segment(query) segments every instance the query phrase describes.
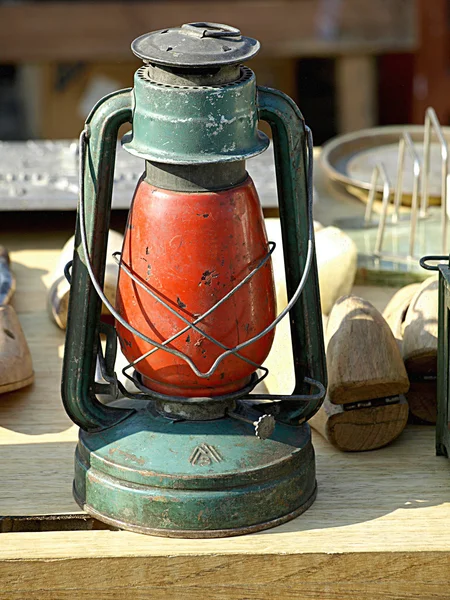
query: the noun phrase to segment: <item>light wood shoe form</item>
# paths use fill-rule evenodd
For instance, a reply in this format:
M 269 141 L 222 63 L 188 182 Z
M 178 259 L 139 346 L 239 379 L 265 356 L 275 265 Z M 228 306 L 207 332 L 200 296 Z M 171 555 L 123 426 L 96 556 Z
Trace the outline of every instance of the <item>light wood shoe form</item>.
M 422 283 L 412 299 L 405 316 L 404 325 L 402 350 L 403 358 L 411 384 L 410 389 L 406 396 L 409 404 L 411 415 L 421 421 L 432 424 L 436 422 L 437 404 L 436 396 L 437 392 L 437 356 L 438 334 L 438 275 L 429 278 Z
M 383 316 L 390 327 L 398 344 L 400 351 L 402 351 L 406 314 L 413 298 L 416 293 L 420 288 L 420 283 L 414 283 L 403 287 L 394 294 L 383 312 Z
M 5 306 L 0 306 L 0 394 L 13 391 L 29 385 L 33 382 L 34 378 L 31 355 L 26 340 L 16 313 L 12 306 L 7 305 Z
M 409 389 L 409 381 L 399 348 L 390 328 L 381 314 L 369 302 L 352 295 L 339 298 L 329 316 L 326 334 L 327 344 L 328 392 L 327 397 L 318 413 L 308 422 L 335 446 L 344 451 L 364 451 L 379 448 L 393 441 L 404 429 L 408 416 L 408 405 L 403 396 Z

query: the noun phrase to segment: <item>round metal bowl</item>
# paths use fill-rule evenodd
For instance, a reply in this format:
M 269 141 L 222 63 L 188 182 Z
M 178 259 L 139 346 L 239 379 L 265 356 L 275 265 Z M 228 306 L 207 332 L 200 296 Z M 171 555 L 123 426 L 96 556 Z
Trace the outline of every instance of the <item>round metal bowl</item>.
M 364 200 L 370 188 L 370 183 L 374 167 L 381 162 L 385 167 L 388 177 L 392 194 L 395 188 L 397 177 L 398 143 L 404 131 L 410 134 L 420 161 L 423 159 L 423 147 L 424 127 L 417 125 L 406 125 L 402 126 L 387 126 L 361 130 L 333 138 L 324 145 L 320 157 L 321 166 L 325 174 L 331 181 L 336 182 L 344 186 L 353 194 Z M 430 149 L 429 198 L 430 204 L 440 204 L 441 190 L 441 164 L 440 145 L 432 141 Z M 413 164 L 411 156 L 406 151 L 403 175 L 403 184 L 402 203 L 410 206 L 413 183 Z M 443 134 L 450 146 L 450 127 L 442 127 Z M 382 194 L 382 182 L 378 181 L 376 188 L 377 194 Z

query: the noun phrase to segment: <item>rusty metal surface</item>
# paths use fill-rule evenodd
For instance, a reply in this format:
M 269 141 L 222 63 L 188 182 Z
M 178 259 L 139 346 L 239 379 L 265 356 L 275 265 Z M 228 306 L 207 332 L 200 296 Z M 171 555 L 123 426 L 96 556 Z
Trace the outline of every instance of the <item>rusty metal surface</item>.
M 278 423 L 270 438 L 263 440 L 256 438 L 252 424 L 227 417 L 210 421 L 172 421 L 154 412 L 149 404 L 124 422 L 97 433 L 81 432 L 75 460 L 74 498 L 84 510 L 110 524 L 142 533 L 184 537 L 219 537 L 242 534 L 275 526 L 300 514 L 313 502 L 316 488 L 314 456 L 309 425 L 294 427 Z
M 161 537 L 174 538 L 199 539 L 208 539 L 229 537 L 254 533 L 279 526 L 298 517 L 306 511 L 315 501 L 317 494 L 317 485 L 307 501 L 295 510 L 283 516 L 251 526 L 238 527 L 230 529 L 202 530 L 172 530 L 131 525 L 117 519 L 111 518 L 97 511 L 87 504 L 83 504 L 81 500 L 76 499 L 84 511 L 99 521 L 95 521 L 95 523 L 102 522 L 114 529 L 126 529 L 133 532 Z
M 12 142 L 0 141 L 0 211 L 76 210 L 78 198 L 78 142 L 74 140 L 42 141 L 31 140 L 26 142 Z M 113 209 L 128 209 L 138 180 L 145 168 L 145 162 L 125 151 L 118 145 L 116 159 L 112 205 Z M 269 150 L 247 162 L 247 170 L 254 180 L 263 207 L 276 207 L 278 204 L 273 153 L 271 146 Z

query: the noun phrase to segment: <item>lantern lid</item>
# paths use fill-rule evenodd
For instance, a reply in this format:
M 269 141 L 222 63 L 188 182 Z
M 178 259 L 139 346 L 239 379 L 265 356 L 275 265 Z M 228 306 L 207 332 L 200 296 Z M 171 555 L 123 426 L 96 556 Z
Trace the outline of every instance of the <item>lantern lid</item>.
M 208 67 L 240 64 L 254 56 L 261 49 L 258 41 L 252 38 L 242 36 L 239 30 L 228 25 L 206 22 L 193 22 L 178 27 L 160 30 L 142 35 L 132 42 L 131 49 L 136 56 L 147 62 L 173 67 L 197 69 Z

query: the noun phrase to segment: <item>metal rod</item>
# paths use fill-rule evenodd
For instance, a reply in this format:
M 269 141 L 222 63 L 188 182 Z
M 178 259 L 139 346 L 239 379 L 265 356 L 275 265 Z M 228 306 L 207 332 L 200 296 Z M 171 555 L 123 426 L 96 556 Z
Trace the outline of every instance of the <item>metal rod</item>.
M 401 202 L 403 183 L 404 155 L 405 157 L 405 141 L 402 135 L 399 142 L 398 158 L 397 167 L 397 176 L 395 192 L 394 201 L 394 211 L 392 219 L 393 224 L 399 222 L 399 210 Z
M 433 128 L 440 144 L 441 154 L 441 204 L 442 226 L 442 250 L 446 253 L 447 241 L 447 226 L 448 218 L 447 214 L 448 162 L 448 146 L 438 119 L 436 113 L 431 106 L 426 110 L 424 132 L 424 167 L 422 181 L 422 191 L 420 216 L 424 218 L 427 214 L 429 202 L 429 182 L 430 160 L 431 136 L 431 131 Z
M 419 208 L 418 203 L 418 198 L 421 170 L 421 165 L 411 137 L 409 133 L 403 132 L 403 138 L 407 148 L 410 153 L 413 160 L 413 173 L 414 177 L 413 182 L 413 188 L 411 210 L 410 238 L 409 249 L 409 255 L 411 258 L 414 254 L 415 238 L 416 234 L 417 220 Z
M 424 130 L 424 172 L 422 182 L 422 193 L 421 216 L 425 216 L 429 203 L 429 181 L 430 159 L 431 137 L 431 129 L 434 129 L 441 147 L 442 171 L 442 189 L 446 186 L 446 182 L 444 182 L 444 174 L 447 170 L 448 148 L 446 140 L 443 134 L 442 129 L 436 114 L 433 108 L 429 107 L 426 111 Z
M 375 196 L 376 189 L 376 185 L 378 180 L 379 172 L 379 167 L 380 166 L 376 165 L 372 173 L 371 181 L 368 199 L 364 218 L 364 222 L 367 227 L 371 222 L 373 207 Z
M 389 201 L 390 191 L 390 186 L 386 170 L 383 163 L 379 163 L 376 167 L 377 172 L 381 177 L 383 181 L 382 213 L 379 221 L 376 240 L 375 245 L 374 253 L 376 256 L 380 256 L 382 247 L 386 222 L 387 213 Z
M 405 150 L 407 150 L 411 156 L 413 163 L 413 187 L 411 208 L 409 251 L 408 257 L 412 257 L 414 253 L 415 240 L 416 234 L 418 213 L 419 209 L 418 203 L 421 169 L 421 164 L 410 134 L 404 131 L 399 141 L 399 145 L 397 169 L 397 177 L 394 200 L 394 212 L 392 222 L 396 224 L 400 220 L 399 212 L 403 190 L 403 174 L 405 162 Z M 378 255 L 382 254 L 380 245 Z

